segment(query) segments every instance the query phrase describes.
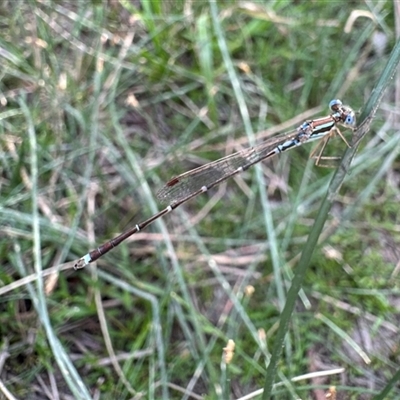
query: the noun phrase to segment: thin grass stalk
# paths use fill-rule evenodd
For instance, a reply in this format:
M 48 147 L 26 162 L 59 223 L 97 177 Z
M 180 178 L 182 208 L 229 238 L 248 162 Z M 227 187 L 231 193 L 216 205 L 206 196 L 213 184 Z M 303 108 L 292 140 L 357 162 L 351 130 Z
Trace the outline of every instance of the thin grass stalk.
M 400 377 L 400 368 L 393 376 L 382 391 L 371 399 L 374 400 L 384 400 L 389 398 L 388 396 L 390 392 L 395 386 L 398 381 L 399 383 Z
M 370 126 L 385 92 L 391 81 L 400 61 L 400 40 L 398 40 L 381 75 L 379 80 L 372 92 L 370 97 L 363 109 L 359 120 L 361 121 L 356 129 L 352 140 L 351 147 L 347 149 L 342 159 L 341 164 L 333 177 L 327 193 L 322 203 L 307 241 L 305 245 L 290 288 L 288 292 L 286 303 L 281 315 L 280 323 L 272 352 L 270 361 L 266 373 L 266 377 L 262 399 L 266 400 L 271 398 L 273 385 L 278 364 L 281 355 L 285 337 L 287 333 L 291 316 L 308 267 L 334 200 L 338 193 L 361 141 L 369 131 Z

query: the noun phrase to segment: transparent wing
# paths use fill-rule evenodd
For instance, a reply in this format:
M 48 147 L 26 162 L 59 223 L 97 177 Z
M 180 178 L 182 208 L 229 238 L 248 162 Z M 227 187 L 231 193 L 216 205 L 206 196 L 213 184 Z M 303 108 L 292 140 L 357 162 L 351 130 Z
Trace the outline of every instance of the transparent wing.
M 164 203 L 172 203 L 177 202 L 204 187 L 208 187 L 218 180 L 220 182 L 226 179 L 237 173 L 238 168 L 245 169 L 266 158 L 275 155 L 273 151 L 279 145 L 291 140 L 297 136 L 298 130 L 293 131 L 267 140 L 253 147 L 237 152 L 184 173 L 173 178 L 165 184 L 157 194 L 158 199 Z

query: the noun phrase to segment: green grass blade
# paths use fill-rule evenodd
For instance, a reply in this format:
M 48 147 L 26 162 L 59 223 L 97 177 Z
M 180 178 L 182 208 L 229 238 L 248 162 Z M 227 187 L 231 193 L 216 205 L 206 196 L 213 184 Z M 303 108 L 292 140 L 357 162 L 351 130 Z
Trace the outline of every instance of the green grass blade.
M 400 368 L 393 376 L 389 381 L 383 390 L 378 394 L 371 399 L 374 400 L 384 400 L 389 398 L 388 396 L 389 394 L 395 386 L 400 380 Z

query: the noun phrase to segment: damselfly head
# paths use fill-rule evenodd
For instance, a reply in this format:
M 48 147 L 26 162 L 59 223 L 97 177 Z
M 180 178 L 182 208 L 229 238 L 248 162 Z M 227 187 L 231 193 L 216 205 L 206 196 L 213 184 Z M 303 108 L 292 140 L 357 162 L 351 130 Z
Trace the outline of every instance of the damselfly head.
M 329 104 L 330 109 L 333 111 L 332 117 L 338 122 L 348 128 L 354 128 L 356 125 L 356 120 L 355 113 L 351 107 L 343 105 L 340 99 L 333 99 Z

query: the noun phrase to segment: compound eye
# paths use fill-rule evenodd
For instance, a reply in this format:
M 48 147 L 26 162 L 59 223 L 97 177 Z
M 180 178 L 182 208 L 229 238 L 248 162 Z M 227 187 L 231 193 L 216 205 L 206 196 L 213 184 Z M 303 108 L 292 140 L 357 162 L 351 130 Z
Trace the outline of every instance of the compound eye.
M 344 123 L 350 127 L 354 127 L 356 124 L 356 119 L 354 113 L 351 113 L 346 116 Z
M 329 104 L 330 109 L 335 112 L 341 107 L 343 103 L 338 99 L 333 99 L 335 100 L 331 100 Z

